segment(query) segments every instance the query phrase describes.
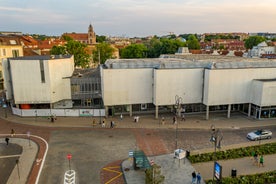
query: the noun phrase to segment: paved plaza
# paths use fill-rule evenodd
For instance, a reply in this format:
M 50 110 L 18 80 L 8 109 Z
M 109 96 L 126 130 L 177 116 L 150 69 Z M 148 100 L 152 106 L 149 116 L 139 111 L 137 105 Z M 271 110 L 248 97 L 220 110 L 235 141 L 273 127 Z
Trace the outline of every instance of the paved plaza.
M 165 125 L 162 125 L 159 120 L 150 115 L 141 115 L 138 123 L 134 123 L 133 118 L 129 117 L 125 117 L 121 121 L 119 117 L 108 118 L 105 122 L 115 121 L 117 127 L 114 129 L 107 127 L 103 129 L 100 125 L 92 126 L 93 118 L 59 117 L 53 124 L 46 118 L 41 117 L 33 118 L 22 118 L 8 114 L 8 118 L 2 118 L 1 122 L 1 149 L 4 149 L 4 134 L 9 135 L 10 129 L 14 128 L 17 134 L 17 139 L 13 139 L 19 141 L 20 135 L 23 140 L 24 144 L 18 142 L 18 145 L 22 146 L 23 150 L 32 150 L 35 156 L 21 154 L 19 160 L 24 171 L 28 170 L 21 160 L 28 161 L 32 166 L 29 170 L 29 183 L 35 183 L 37 176 L 39 176 L 39 183 L 45 184 L 58 183 L 63 182 L 64 172 L 70 168 L 66 156 L 70 152 L 72 155 L 71 168 L 75 170 L 77 174 L 77 183 L 125 183 L 130 184 L 143 183 L 145 175 L 143 170 L 134 170 L 131 161 L 128 157 L 128 152 L 136 148 L 143 150 L 149 158 L 162 167 L 162 174 L 165 175 L 165 183 L 191 183 L 191 172 L 196 171 L 201 173 L 203 179 L 212 179 L 212 174 L 213 162 L 207 163 L 190 164 L 188 160 L 183 160 L 179 161 L 173 158 L 174 140 L 170 143 L 166 139 L 173 139 L 174 134 L 167 138 L 165 129 L 174 132 L 176 126 L 172 124 L 172 117 L 169 115 L 165 117 Z M 239 114 L 235 114 L 231 119 L 227 119 L 224 115 L 220 115 L 212 117 L 208 121 L 204 120 L 204 115 L 187 115 L 187 121 L 179 121 L 178 127 L 180 131 L 187 130 L 209 131 L 211 125 L 213 124 L 218 128 L 225 130 L 239 129 L 245 127 L 252 127 L 270 126 L 275 124 L 274 120 L 260 121 L 249 119 Z M 220 162 L 224 168 L 223 172 L 223 176 L 230 176 L 232 168 L 236 168 L 238 175 L 243 174 L 249 174 L 268 171 L 276 169 L 274 165 L 276 157 L 275 155 L 265 156 L 266 163 L 264 168 L 252 167 L 252 161 L 248 158 L 238 159 Z M 190 146 L 191 154 L 195 154 L 201 152 L 213 152 L 213 147 L 208 144 L 204 145 L 198 145 L 198 148 Z M 31 132 L 32 135 L 39 135 L 48 142 L 47 147 L 43 141 L 35 137 L 31 137 L 32 149 L 28 145 L 27 132 Z M 256 142 L 245 142 L 228 145 L 227 148 L 259 144 Z M 43 164 L 41 163 L 48 145 L 49 147 Z M 40 146 L 35 150 L 34 142 Z M 23 171 L 19 178 L 24 178 Z M 12 172 L 17 173 L 16 166 Z M 17 178 L 14 174 L 9 178 Z M 274 139 L 262 142 L 275 141 Z M 126 172 L 125 168 L 130 168 Z

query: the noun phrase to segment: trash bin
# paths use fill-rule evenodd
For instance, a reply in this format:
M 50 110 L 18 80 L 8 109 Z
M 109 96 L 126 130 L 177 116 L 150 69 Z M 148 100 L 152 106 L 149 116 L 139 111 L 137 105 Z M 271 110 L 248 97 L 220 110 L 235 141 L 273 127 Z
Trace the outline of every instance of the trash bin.
M 186 157 L 187 159 L 190 155 L 190 151 L 188 150 L 186 150 Z
M 231 177 L 233 177 L 233 178 L 237 176 L 237 171 L 234 167 L 231 171 Z

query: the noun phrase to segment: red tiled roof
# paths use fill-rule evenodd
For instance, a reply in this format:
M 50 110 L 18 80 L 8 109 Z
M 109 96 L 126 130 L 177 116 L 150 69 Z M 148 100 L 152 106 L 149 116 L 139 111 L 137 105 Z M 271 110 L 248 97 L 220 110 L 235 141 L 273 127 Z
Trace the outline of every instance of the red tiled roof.
M 88 40 L 88 34 L 86 33 L 65 33 L 62 35 L 67 36 L 68 36 L 75 40 Z

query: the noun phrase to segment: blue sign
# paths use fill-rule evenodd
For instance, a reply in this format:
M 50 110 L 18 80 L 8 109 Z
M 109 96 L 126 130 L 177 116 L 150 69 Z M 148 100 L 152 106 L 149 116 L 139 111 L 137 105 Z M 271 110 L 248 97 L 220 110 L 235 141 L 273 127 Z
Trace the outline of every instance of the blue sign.
M 218 164 L 220 163 L 215 162 L 214 165 L 214 175 L 217 180 L 221 180 L 222 174 L 222 166 Z

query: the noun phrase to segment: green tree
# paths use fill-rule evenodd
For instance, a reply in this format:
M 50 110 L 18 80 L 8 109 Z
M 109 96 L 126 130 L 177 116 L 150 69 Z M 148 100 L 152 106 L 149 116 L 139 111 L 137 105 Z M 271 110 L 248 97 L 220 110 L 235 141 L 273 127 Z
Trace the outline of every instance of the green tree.
M 96 35 L 96 41 L 97 43 L 101 43 L 106 41 L 106 36 L 100 36 Z
M 164 183 L 165 177 L 165 176 L 161 174 L 161 166 L 160 166 L 156 164 L 155 164 L 150 168 L 146 169 L 145 174 L 146 175 L 145 179 L 145 183 L 148 184 L 160 184 Z
M 182 42 L 182 41 L 178 39 L 174 39 L 164 38 L 158 39 L 157 37 L 153 37 L 147 45 L 148 49 L 148 57 L 153 58 L 159 57 L 162 54 L 175 54 L 179 47 L 181 47 L 186 46 L 185 42 Z
M 245 40 L 245 47 L 248 49 L 252 49 L 254 45 L 255 46 L 256 46 L 260 43 L 266 40 L 264 37 L 260 36 L 250 36 L 249 38 Z
M 96 49 L 94 50 L 92 54 L 93 54 L 93 61 L 101 64 L 105 64 L 103 63 L 108 59 L 112 58 L 113 54 L 115 50 L 111 45 L 105 42 L 101 42 L 103 43 L 100 43 L 96 45 Z M 99 61 L 100 59 L 100 63 Z
M 121 53 L 121 58 L 145 58 L 146 56 L 146 54 L 148 50 L 144 44 L 132 44 L 122 49 L 120 55 Z
M 62 39 L 66 41 L 70 41 L 74 39 L 69 36 L 65 35 L 64 36 L 63 34 Z
M 162 44 L 161 53 L 159 54 L 174 54 L 177 50 L 179 46 L 176 42 L 176 40 L 174 40 L 166 38 L 161 38 L 160 40 Z M 180 41 L 179 42 L 180 44 Z
M 74 55 L 74 62 L 75 66 L 78 66 L 83 68 L 87 68 L 89 65 L 90 61 L 90 57 L 87 51 L 87 45 L 79 42 L 77 41 L 72 40 L 68 39 L 70 40 L 64 45 L 66 46 L 55 46 L 51 49 L 50 53 L 56 55 L 63 54 L 67 54 Z
M 200 49 L 200 45 L 198 40 L 195 35 L 191 35 L 188 37 L 187 44 L 189 49 L 196 49 L 196 50 Z
M 58 55 L 62 54 L 63 55 L 67 54 L 66 47 L 64 46 L 53 46 L 51 50 L 50 49 L 50 54 L 53 55 Z
M 148 48 L 148 55 L 146 55 L 150 58 L 156 58 L 160 56 L 162 48 L 162 42 L 156 37 L 155 37 L 151 39 L 147 46 Z

